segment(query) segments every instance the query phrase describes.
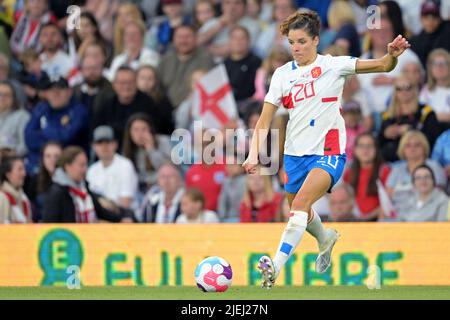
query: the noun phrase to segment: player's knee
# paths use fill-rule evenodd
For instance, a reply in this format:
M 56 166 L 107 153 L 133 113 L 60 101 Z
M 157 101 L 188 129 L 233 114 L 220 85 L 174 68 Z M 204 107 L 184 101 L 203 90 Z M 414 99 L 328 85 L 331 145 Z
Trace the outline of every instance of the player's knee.
M 293 201 L 291 206 L 292 210 L 299 210 L 307 212 L 309 212 L 313 203 L 312 197 L 308 197 L 308 195 L 298 195 Z

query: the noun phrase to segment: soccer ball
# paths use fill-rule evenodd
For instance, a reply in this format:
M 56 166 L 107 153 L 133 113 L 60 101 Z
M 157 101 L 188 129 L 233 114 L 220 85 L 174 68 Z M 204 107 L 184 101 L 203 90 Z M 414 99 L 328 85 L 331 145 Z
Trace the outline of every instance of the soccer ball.
M 200 262 L 197 267 L 195 271 L 195 277 L 197 285 L 202 291 L 207 292 L 223 292 L 227 290 L 231 285 L 232 281 L 232 272 L 231 265 L 225 260 L 219 257 L 209 257 Z

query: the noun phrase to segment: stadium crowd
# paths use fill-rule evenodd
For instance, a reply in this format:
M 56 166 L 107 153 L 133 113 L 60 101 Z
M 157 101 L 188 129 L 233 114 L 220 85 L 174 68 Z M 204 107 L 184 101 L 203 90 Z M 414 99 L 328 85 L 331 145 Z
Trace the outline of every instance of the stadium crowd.
M 132 1 L 110 0 L 0 0 L 0 223 L 76 222 L 81 223 L 107 222 L 176 223 L 252 222 L 288 221 L 289 207 L 283 196 L 283 142 L 288 115 L 286 110 L 279 110 L 272 125 L 280 133 L 277 141 L 269 140 L 267 146 L 280 144 L 280 151 L 271 152 L 271 162 L 281 168 L 274 175 L 263 167 L 260 175 L 246 175 L 241 166 L 246 148 L 215 154 L 216 161 L 186 161 L 180 164 L 171 137 L 177 128 L 192 132 L 194 121 L 199 119 L 194 110 L 193 96 L 197 81 L 219 63 L 225 66 L 239 115 L 218 130 L 255 127 L 274 69 L 292 60 L 287 41 L 279 32 L 278 25 L 296 10 L 307 8 L 318 12 L 322 22 L 319 50 L 321 54 L 348 55 L 364 58 L 378 58 L 386 54 L 386 46 L 398 34 L 406 35 L 412 47 L 399 57 L 397 68 L 390 73 L 349 76 L 342 96 L 342 112 L 347 128 L 347 166 L 339 185 L 314 205 L 324 221 L 449 221 L 450 166 L 450 0 L 424 0 L 393 1 L 359 0 L 136 0 Z M 202 132 L 187 143 L 194 148 L 190 160 L 202 160 L 202 148 L 211 143 L 223 151 L 233 138 L 210 142 Z M 70 28 L 72 17 L 66 10 L 71 4 L 82 7 L 78 27 Z M 372 21 L 370 5 L 378 5 L 379 18 Z

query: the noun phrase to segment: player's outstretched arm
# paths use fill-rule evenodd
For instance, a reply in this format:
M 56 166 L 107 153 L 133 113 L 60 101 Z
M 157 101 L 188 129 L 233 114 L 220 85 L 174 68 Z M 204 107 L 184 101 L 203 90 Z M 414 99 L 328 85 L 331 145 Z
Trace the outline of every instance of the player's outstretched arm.
M 247 173 L 251 174 L 256 173 L 257 168 L 258 164 L 258 159 L 259 151 L 261 147 L 266 140 L 269 129 L 274 115 L 279 107 L 265 101 L 262 112 L 256 124 L 251 143 L 248 157 L 242 165 Z
M 387 49 L 387 54 L 381 58 L 377 59 L 358 59 L 356 63 L 356 73 L 367 73 L 388 72 L 392 71 L 395 67 L 397 63 L 397 59 L 410 45 L 406 39 L 402 35 L 398 35 L 392 42 L 388 44 Z

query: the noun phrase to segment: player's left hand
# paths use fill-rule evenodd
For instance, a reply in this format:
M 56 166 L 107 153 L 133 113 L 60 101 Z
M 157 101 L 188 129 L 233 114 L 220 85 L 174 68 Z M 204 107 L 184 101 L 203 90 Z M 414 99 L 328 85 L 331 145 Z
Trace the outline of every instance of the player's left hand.
M 410 45 L 408 41 L 402 35 L 398 35 L 392 42 L 388 44 L 387 51 L 388 49 L 388 54 L 396 58 L 402 54 L 406 49 L 410 47 Z

